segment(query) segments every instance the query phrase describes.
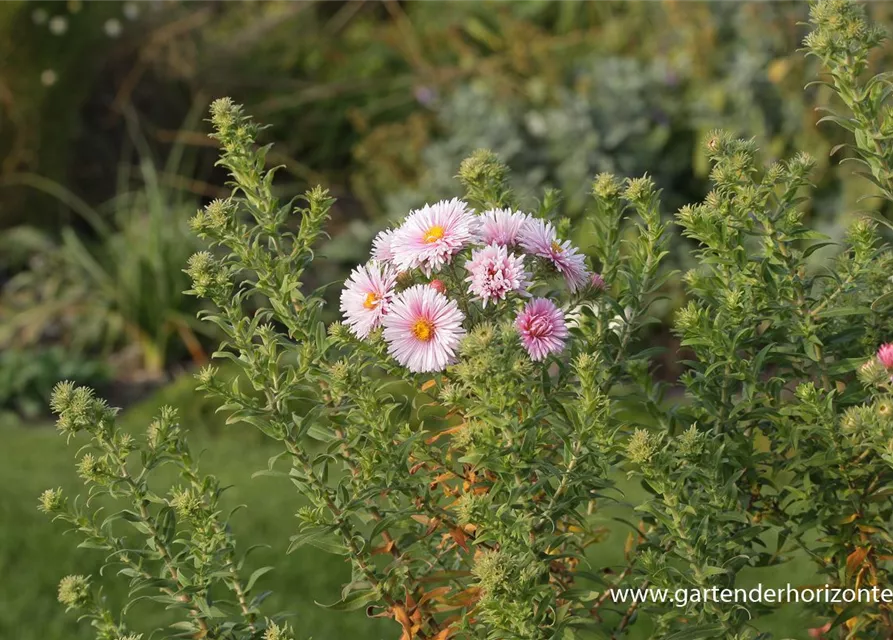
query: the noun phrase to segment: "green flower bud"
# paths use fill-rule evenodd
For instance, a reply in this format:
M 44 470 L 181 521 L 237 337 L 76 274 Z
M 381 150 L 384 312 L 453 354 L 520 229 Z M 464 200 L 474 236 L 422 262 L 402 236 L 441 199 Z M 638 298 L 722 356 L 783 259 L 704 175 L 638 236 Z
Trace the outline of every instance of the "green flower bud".
M 863 431 L 867 428 L 874 422 L 874 418 L 871 407 L 863 406 L 849 407 L 842 416 L 840 425 L 843 430 L 850 433 L 857 433 Z
M 604 200 L 614 200 L 619 194 L 622 188 L 622 184 L 618 178 L 612 174 L 608 173 L 601 173 L 596 176 L 592 186 L 592 192 L 595 197 Z
M 476 577 L 483 592 L 487 593 L 503 587 L 509 576 L 509 561 L 505 555 L 500 551 L 496 550 L 489 550 L 479 554 L 472 569 L 472 574 Z
M 64 381 L 58 383 L 53 389 L 50 401 L 50 406 L 53 412 L 57 414 L 61 414 L 67 410 L 71 403 L 76 387 L 75 383 L 70 381 Z
M 438 394 L 439 399 L 446 405 L 459 405 L 464 397 L 464 394 L 461 388 L 453 384 L 447 383 L 440 388 Z
M 56 513 L 64 509 L 67 503 L 67 499 L 63 495 L 61 487 L 56 489 L 47 489 L 40 495 L 38 509 L 45 513 Z
M 77 608 L 83 608 L 91 602 L 90 583 L 88 576 L 78 575 L 70 575 L 65 577 L 60 581 L 58 589 L 58 600 L 63 604 L 70 609 Z
M 458 173 L 458 178 L 468 187 L 484 188 L 488 183 L 495 183 L 500 184 L 505 181 L 508 169 L 505 164 L 500 161 L 497 155 L 488 149 L 478 149 L 470 156 L 461 162 Z
M 188 292 L 199 297 L 209 298 L 216 301 L 230 298 L 231 284 L 226 268 L 207 251 L 200 251 L 189 258 L 185 271 L 192 279 L 192 289 Z
M 107 468 L 104 462 L 100 459 L 95 458 L 91 453 L 86 453 L 77 466 L 78 474 L 85 480 L 98 483 L 104 481 L 107 473 Z
M 211 365 L 206 365 L 196 374 L 196 378 L 201 386 L 208 387 L 212 385 L 218 373 L 218 368 Z
M 696 425 L 693 424 L 677 438 L 676 443 L 677 452 L 683 457 L 688 459 L 695 458 L 701 454 L 704 448 L 705 442 L 705 435 L 697 429 Z
M 271 621 L 267 621 L 267 628 L 264 633 L 263 640 L 293 640 L 292 629 L 287 625 L 280 626 Z
M 858 379 L 866 386 L 877 386 L 889 380 L 889 374 L 886 369 L 876 358 L 872 358 L 861 366 L 858 371 Z
M 644 177 L 628 179 L 625 186 L 624 197 L 632 203 L 646 204 L 655 196 L 655 185 L 651 178 L 647 176 L 642 176 Z
M 814 169 L 816 162 L 812 156 L 805 152 L 799 152 L 788 163 L 788 168 L 794 178 L 803 179 Z
M 231 98 L 227 97 L 215 99 L 210 108 L 212 125 L 220 132 L 226 131 L 237 123 L 242 117 L 242 108 L 233 102 Z
M 651 460 L 657 449 L 657 443 L 653 437 L 644 429 L 636 429 L 629 441 L 627 447 L 627 456 L 632 463 L 641 464 L 646 464 Z
M 202 499 L 191 490 L 177 487 L 173 490 L 171 496 L 168 500 L 168 504 L 174 509 L 179 517 L 185 520 L 191 520 L 200 517 L 204 510 L 204 505 Z
M 344 342 L 349 340 L 351 336 L 348 326 L 341 322 L 332 322 L 328 328 L 328 335 L 335 340 L 340 342 Z

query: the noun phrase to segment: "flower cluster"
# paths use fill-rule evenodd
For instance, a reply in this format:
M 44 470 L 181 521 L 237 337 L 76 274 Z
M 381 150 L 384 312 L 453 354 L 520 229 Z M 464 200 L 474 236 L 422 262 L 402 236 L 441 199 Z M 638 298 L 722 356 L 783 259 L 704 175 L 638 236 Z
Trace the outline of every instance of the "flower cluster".
M 524 212 L 495 208 L 476 214 L 465 202 L 455 198 L 413 211 L 398 228 L 383 231 L 374 239 L 370 262 L 353 270 L 340 297 L 346 325 L 357 338 L 365 339 L 380 326 L 390 355 L 412 372 L 438 372 L 456 361 L 458 345 L 467 332 L 464 324 L 474 303 L 485 310 L 513 298 L 516 307 L 514 323 L 521 343 L 535 362 L 562 351 L 569 332 L 564 313 L 549 297 L 533 298 L 534 281 L 531 266 L 539 266 L 538 274 L 551 271 L 562 276 L 571 293 L 605 287 L 600 277 L 586 269 L 585 256 L 568 241 L 560 239 L 553 224 Z M 520 301 L 531 298 L 524 306 Z

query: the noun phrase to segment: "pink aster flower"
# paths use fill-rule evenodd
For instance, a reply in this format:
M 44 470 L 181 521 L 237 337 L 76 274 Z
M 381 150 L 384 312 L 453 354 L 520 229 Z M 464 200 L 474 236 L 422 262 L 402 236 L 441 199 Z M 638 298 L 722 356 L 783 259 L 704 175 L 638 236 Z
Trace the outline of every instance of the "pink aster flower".
M 395 292 L 397 273 L 390 265 L 371 262 L 366 265 L 361 265 L 353 270 L 342 292 L 340 308 L 351 331 L 359 338 L 364 339 L 381 324 L 382 319 L 387 313 Z
M 575 292 L 589 283 L 589 273 L 585 265 L 585 257 L 568 241 L 559 241 L 554 228 L 551 224 L 541 219 L 531 218 L 522 228 L 519 240 L 522 247 L 526 252 L 549 260 L 558 272 L 563 275 L 571 291 Z
M 464 316 L 455 303 L 429 285 L 413 285 L 398 295 L 390 305 L 383 321 L 384 330 L 383 335 L 388 345 L 388 352 L 402 365 L 414 372 L 431 372 L 443 370 L 447 365 L 454 363 L 456 349 L 465 332 L 462 326 Z
M 510 247 L 518 243 L 520 233 L 531 217 L 527 214 L 506 209 L 491 209 L 480 215 L 481 226 L 480 233 L 482 242 L 487 245 L 494 243 Z
M 394 264 L 401 270 L 420 268 L 428 275 L 449 263 L 454 255 L 471 242 L 476 241 L 477 221 L 464 202 L 454 199 L 426 206 L 410 214 L 399 229 L 395 232 L 391 243 Z
M 468 291 L 482 300 L 482 304 L 485 308 L 489 300 L 504 300 L 510 291 L 525 292 L 530 283 L 530 274 L 525 271 L 523 257 L 508 253 L 507 247 L 494 243 L 483 248 L 474 250 L 471 259 L 465 263 L 465 268 L 470 274 L 465 280 L 469 282 Z
M 373 259 L 380 262 L 391 262 L 394 256 L 391 244 L 396 230 L 387 229 L 378 233 L 373 241 L 371 254 Z
M 877 354 L 877 359 L 885 368 L 889 369 L 893 368 L 893 343 L 886 343 L 879 348 Z
M 521 337 L 522 343 L 533 361 L 544 360 L 550 353 L 560 353 L 563 349 L 568 333 L 563 312 L 549 299 L 538 298 L 529 302 L 516 318 L 515 325 Z

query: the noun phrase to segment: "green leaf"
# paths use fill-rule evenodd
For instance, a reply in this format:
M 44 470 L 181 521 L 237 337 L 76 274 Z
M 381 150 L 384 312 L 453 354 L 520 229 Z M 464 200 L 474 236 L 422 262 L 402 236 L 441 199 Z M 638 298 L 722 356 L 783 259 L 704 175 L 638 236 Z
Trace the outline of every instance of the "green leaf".
M 875 311 L 883 311 L 890 307 L 893 303 L 893 291 L 883 294 L 875 299 L 870 308 Z
M 378 600 L 380 597 L 377 591 L 373 590 L 366 590 L 364 591 L 355 591 L 345 598 L 331 605 L 327 605 L 317 602 L 315 604 L 334 611 L 352 611 L 360 609 Z
M 867 315 L 871 313 L 872 309 L 868 307 L 841 307 L 837 308 L 828 309 L 817 314 L 817 317 L 822 318 L 829 318 L 844 317 L 856 315 Z
M 287 553 L 291 553 L 300 547 L 308 544 L 326 552 L 338 555 L 345 555 L 348 549 L 341 543 L 335 541 L 330 538 L 331 530 L 327 529 L 322 529 L 303 533 L 291 537 Z
M 829 632 L 844 623 L 865 607 L 865 603 L 856 602 L 843 609 L 832 622 L 828 632 Z
M 244 589 L 244 593 L 249 593 L 258 579 L 265 574 L 273 570 L 275 568 L 272 566 L 266 566 L 258 569 L 253 572 L 249 578 Z

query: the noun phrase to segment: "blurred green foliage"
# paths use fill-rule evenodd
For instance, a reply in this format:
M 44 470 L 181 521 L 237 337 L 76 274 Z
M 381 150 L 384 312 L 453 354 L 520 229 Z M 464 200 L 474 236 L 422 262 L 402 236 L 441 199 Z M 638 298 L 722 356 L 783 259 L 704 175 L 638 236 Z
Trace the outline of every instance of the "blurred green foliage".
M 5 232 L 3 245 L 26 261 L 24 267 L 7 282 L 0 297 L 0 346 L 33 347 L 44 343 L 62 344 L 72 351 L 109 357 L 121 371 L 135 371 L 155 378 L 162 376 L 168 366 L 190 354 L 195 361 L 205 358 L 199 335 L 209 330 L 195 320 L 196 302 L 182 294 L 189 285 L 182 268 L 197 245 L 188 229 L 187 220 L 195 208 L 195 200 L 163 186 L 158 179 L 158 172 L 147 156 L 138 167 L 140 188 L 128 190 L 131 180 L 127 170 L 119 177 L 119 194 L 99 211 L 93 210 L 62 186 L 31 174 L 16 175 L 21 181 L 65 199 L 89 227 L 90 234 L 78 233 L 74 227 L 63 227 L 59 235 L 34 227 L 17 227 Z
M 468 16 L 458 27 L 472 43 L 462 66 L 475 70 L 463 81 L 444 88 L 432 87 L 428 107 L 407 121 L 372 129 L 355 151 L 364 190 L 379 209 L 396 215 L 415 203 L 444 195 L 450 169 L 477 146 L 491 147 L 510 163 L 520 192 L 529 194 L 547 185 L 560 188 L 579 215 L 591 177 L 602 170 L 631 176 L 651 171 L 671 210 L 704 195 L 707 167 L 697 145 L 708 130 L 719 126 L 756 139 L 772 158 L 804 148 L 822 160 L 815 177 L 824 189 L 814 209 L 832 214 L 865 193 L 865 187 L 829 161 L 829 150 L 841 141 L 840 133 L 829 128 L 817 130 L 815 107 L 830 98 L 822 87 L 802 92 L 809 74 L 797 50 L 807 11 L 806 3 L 562 3 L 564 12 L 575 12 L 573 37 L 558 31 L 547 19 L 554 7 L 526 2 L 527 14 L 489 7 L 490 17 Z M 832 235 L 839 236 L 842 225 L 832 216 L 824 216 Z M 507 60 L 495 68 L 488 64 L 503 57 Z
M 83 354 L 70 352 L 57 345 L 51 347 L 35 349 L 8 349 L 0 351 L 0 417 L 5 410 L 11 410 L 31 420 L 47 413 L 46 399 L 56 384 L 64 380 L 71 380 L 100 387 L 109 377 L 108 367 L 102 362 L 84 358 Z

